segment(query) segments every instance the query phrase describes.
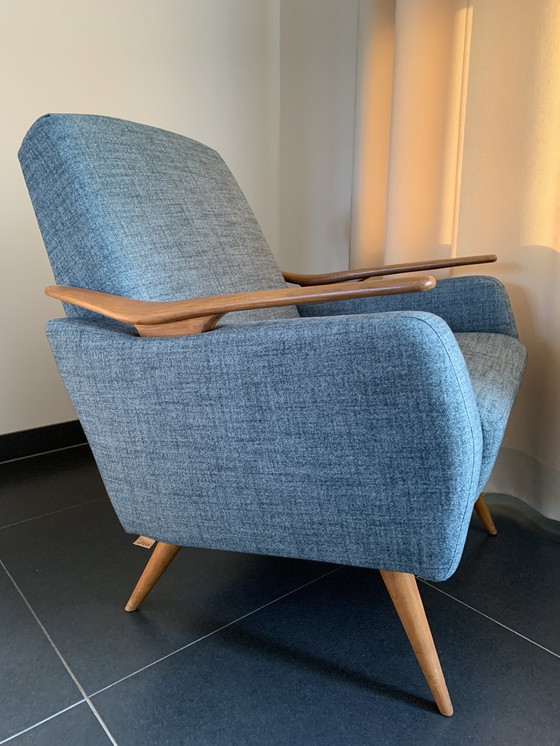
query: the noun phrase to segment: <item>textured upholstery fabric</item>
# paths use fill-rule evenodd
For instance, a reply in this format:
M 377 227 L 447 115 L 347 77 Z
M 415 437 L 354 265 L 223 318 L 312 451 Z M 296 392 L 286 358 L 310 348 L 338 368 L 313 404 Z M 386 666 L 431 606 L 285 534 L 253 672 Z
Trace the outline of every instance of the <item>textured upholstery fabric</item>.
M 112 118 L 87 115 L 48 115 L 39 119 L 28 132 L 18 153 L 57 283 L 100 290 L 144 300 L 171 300 L 287 286 L 238 184 L 216 151 L 188 138 L 159 129 Z M 296 308 L 286 307 L 236 314 L 229 323 L 253 319 L 297 317 Z M 66 306 L 67 315 L 91 316 L 91 312 L 72 306 Z
M 140 338 L 129 327 L 68 306 L 69 318 L 48 322 L 47 333 L 60 370 L 91 445 L 108 493 L 126 530 L 177 544 L 298 557 L 421 574 L 428 579 L 443 580 L 454 571 L 461 555 L 472 507 L 491 470 L 525 362 L 506 291 L 492 277 L 460 277 L 441 281 L 427 293 L 301 307 L 302 319 L 295 308 L 227 315 L 215 332 L 180 338 Z M 34 124 L 20 149 L 20 159 L 57 281 L 147 300 L 164 300 L 286 286 L 242 193 L 218 154 L 197 142 L 164 131 L 114 119 L 77 115 L 48 115 Z
M 516 339 L 502 334 L 458 333 L 456 338 L 467 366 L 480 418 L 483 437 L 483 447 L 479 490 L 483 489 L 489 477 L 499 450 L 511 408 L 518 390 L 526 362 L 526 348 Z
M 193 337 L 164 339 L 136 337 L 119 327 L 90 320 L 57 320 L 48 324 L 48 335 L 60 369 L 96 457 L 110 497 L 126 530 L 174 543 L 306 558 L 418 573 L 437 581 L 451 575 L 459 559 L 479 482 L 482 441 L 480 422 L 465 363 L 451 331 L 441 319 L 427 313 L 398 313 L 265 322 L 231 326 Z
M 440 280 L 431 292 L 357 299 L 348 301 L 306 305 L 299 308 L 302 317 L 409 310 L 428 311 L 442 317 L 454 332 L 466 362 L 479 412 L 483 431 L 483 449 L 479 489 L 483 488 L 490 475 L 502 440 L 510 411 L 517 393 L 526 362 L 526 349 L 517 339 L 517 330 L 509 298 L 503 284 L 494 278 L 485 276 L 467 276 Z
M 510 302 L 504 286 L 495 278 L 484 276 L 466 276 L 438 280 L 436 287 L 430 291 L 421 293 L 365 298 L 339 302 L 306 305 L 298 308 L 301 316 L 317 316 L 383 312 L 387 311 L 414 310 L 430 312 L 442 317 L 454 333 L 469 332 L 483 332 L 503 334 L 517 337 L 517 330 Z

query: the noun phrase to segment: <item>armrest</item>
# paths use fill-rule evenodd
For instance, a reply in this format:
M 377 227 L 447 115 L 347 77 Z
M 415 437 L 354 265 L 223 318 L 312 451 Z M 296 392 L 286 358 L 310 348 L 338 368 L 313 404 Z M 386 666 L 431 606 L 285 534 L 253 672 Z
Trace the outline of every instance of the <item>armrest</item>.
M 343 271 L 330 273 L 309 275 L 285 272 L 283 273 L 284 279 L 288 282 L 304 286 L 310 286 L 360 280 L 371 277 L 376 277 L 416 271 L 429 271 L 446 268 L 494 262 L 498 259 L 496 255 L 480 255 L 445 259 L 429 260 L 418 262 L 389 265 L 378 267 Z
M 454 333 L 473 332 L 506 334 L 517 338 L 517 330 L 509 298 L 505 288 L 495 277 L 485 276 L 462 276 L 438 280 L 437 285 L 431 292 L 413 295 L 387 296 L 383 298 L 365 298 L 348 302 L 344 301 L 326 304 L 307 305 L 299 308 L 300 316 L 319 316 L 367 314 L 403 311 L 421 311 L 434 314 L 444 319 Z
M 185 336 L 212 330 L 222 315 L 229 312 L 290 305 L 344 300 L 374 296 L 419 292 L 433 288 L 436 284 L 435 278 L 428 276 L 397 280 L 366 280 L 359 284 L 352 283 L 340 284 L 335 287 L 318 285 L 311 288 L 286 288 L 237 293 L 175 301 L 157 302 L 136 300 L 112 294 L 86 289 L 63 286 L 48 286 L 45 291 L 49 296 L 90 310 L 116 320 L 134 325 L 141 336 Z

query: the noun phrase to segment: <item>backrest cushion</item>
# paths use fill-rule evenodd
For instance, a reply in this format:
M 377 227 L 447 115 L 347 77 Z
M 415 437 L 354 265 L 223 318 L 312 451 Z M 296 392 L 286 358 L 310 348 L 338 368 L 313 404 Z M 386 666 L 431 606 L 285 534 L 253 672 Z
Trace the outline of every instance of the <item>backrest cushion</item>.
M 18 154 L 57 283 L 99 290 L 143 300 L 171 300 L 287 286 L 241 189 L 218 153 L 201 143 L 167 131 L 118 119 L 93 115 L 49 114 L 37 120 L 26 135 Z M 228 322 L 295 317 L 299 314 L 293 306 L 228 315 Z M 91 316 L 91 312 L 69 305 L 65 308 L 68 315 Z

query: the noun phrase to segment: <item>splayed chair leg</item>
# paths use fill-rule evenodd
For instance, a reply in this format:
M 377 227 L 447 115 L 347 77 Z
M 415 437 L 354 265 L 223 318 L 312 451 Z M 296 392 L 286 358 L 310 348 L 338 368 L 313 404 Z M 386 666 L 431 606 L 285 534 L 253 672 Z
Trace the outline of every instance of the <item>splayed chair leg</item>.
M 418 588 L 415 576 L 408 573 L 381 570 L 381 575 L 390 594 L 394 605 L 428 684 L 440 713 L 450 717 L 453 713 L 453 708 L 425 612 Z
M 474 508 L 482 523 L 485 529 L 489 535 L 497 535 L 497 530 L 494 523 L 487 504 L 482 494 L 478 498 L 474 506 Z
M 144 600 L 170 564 L 181 548 L 180 546 L 159 542 L 154 549 L 152 555 L 145 568 L 136 586 L 125 607 L 126 611 L 131 612 L 137 610 L 140 605 Z

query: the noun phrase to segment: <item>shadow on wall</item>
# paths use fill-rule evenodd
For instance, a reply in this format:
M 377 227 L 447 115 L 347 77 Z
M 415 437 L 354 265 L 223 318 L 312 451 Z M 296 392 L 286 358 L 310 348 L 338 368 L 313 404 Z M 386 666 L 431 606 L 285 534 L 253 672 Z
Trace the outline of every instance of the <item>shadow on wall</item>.
M 494 489 L 505 492 L 503 479 L 510 485 L 510 492 L 523 498 L 549 517 L 560 519 L 560 493 L 556 490 L 560 483 L 560 252 L 548 246 L 527 245 L 509 248 L 506 261 L 500 262 L 489 269 L 491 273 L 506 284 L 512 301 L 521 339 L 528 349 L 528 363 L 519 396 L 514 406 L 504 440 L 504 452 L 496 467 L 491 483 Z M 525 487 L 519 484 L 520 474 L 499 475 L 501 470 L 512 470 L 516 452 L 529 469 L 524 480 Z

